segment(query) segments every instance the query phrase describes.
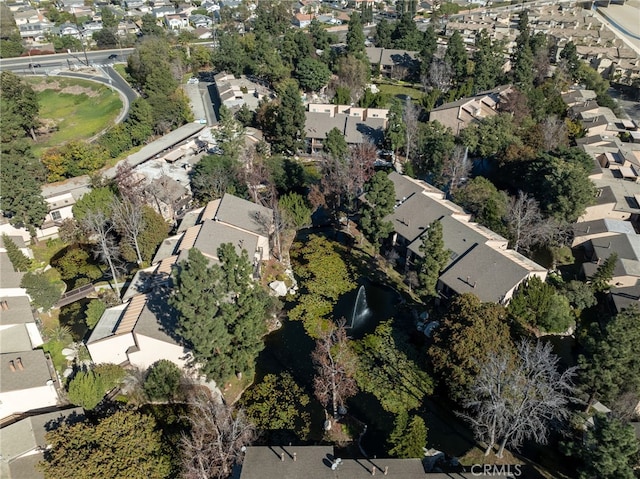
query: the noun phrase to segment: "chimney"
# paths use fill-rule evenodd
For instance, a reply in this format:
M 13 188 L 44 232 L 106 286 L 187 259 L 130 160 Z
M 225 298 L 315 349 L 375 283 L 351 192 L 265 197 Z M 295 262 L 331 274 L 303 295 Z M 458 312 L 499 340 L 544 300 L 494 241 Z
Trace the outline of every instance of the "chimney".
M 283 451 L 280 455 L 281 456 L 281 460 L 283 463 L 285 459 L 284 458 L 285 455 Z
M 297 454 L 295 451 L 293 454 L 293 457 L 294 463 L 297 459 Z
M 388 473 L 388 466 L 385 466 L 384 473 L 385 477 Z
M 474 282 L 472 287 L 475 289 L 477 282 Z
M 5 299 L 1 304 L 1 308 L 4 310 L 8 310 L 9 308 L 8 302 Z
M 371 471 L 371 475 L 374 476 L 375 476 L 377 468 L 374 466 L 373 466 Z
M 14 361 L 12 360 L 10 361 L 9 362 L 9 368 L 11 372 L 15 372 L 16 368 L 15 369 Z
M 24 370 L 24 368 L 23 364 L 21 360 L 21 357 L 19 357 L 16 359 L 16 363 L 19 370 Z

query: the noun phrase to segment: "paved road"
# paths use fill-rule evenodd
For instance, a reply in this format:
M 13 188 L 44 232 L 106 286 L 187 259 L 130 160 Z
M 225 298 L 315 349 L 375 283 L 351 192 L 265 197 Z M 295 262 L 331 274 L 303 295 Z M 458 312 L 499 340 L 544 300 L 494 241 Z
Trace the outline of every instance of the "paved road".
M 55 73 L 56 70 L 78 68 L 86 65 L 85 61 L 85 56 L 83 52 L 73 52 L 71 53 L 65 53 L 14 58 L 0 59 L 0 71 L 8 70 L 20 74 L 48 74 Z M 108 65 L 113 63 L 126 61 L 128 57 L 135 50 L 131 48 L 124 48 L 118 49 L 95 51 L 86 51 L 86 57 L 91 65 Z M 29 67 L 30 64 L 38 64 L 42 66 L 37 68 Z M 109 55 L 118 55 L 117 59 L 109 59 Z

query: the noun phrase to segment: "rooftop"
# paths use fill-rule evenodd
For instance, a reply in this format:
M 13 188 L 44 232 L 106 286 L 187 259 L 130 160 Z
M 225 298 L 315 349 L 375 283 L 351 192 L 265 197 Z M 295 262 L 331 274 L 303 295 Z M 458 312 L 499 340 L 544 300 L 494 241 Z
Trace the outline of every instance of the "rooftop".
M 24 273 L 20 272 L 16 272 L 6 252 L 0 252 L 0 288 L 20 288 L 20 284 Z
M 7 392 L 35 388 L 44 386 L 52 379 L 43 350 L 30 350 L 17 353 L 0 353 L 0 392 Z M 15 371 L 11 370 L 12 363 Z M 22 368 L 19 367 L 21 362 Z
M 11 324 L 18 324 L 34 322 L 34 318 L 28 296 L 0 297 L 0 326 Z M 1 274 L 5 274 L 3 270 Z
M 225 193 L 215 214 L 215 220 L 225 223 L 261 236 L 268 236 L 273 217 L 273 210 L 244 199 Z

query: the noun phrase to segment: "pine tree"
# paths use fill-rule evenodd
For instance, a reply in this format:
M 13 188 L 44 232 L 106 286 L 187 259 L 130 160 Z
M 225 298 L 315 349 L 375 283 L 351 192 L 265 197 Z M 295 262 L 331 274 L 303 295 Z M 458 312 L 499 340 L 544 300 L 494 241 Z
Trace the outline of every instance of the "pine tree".
M 364 31 L 360 14 L 356 11 L 353 11 L 350 17 L 346 39 L 347 45 L 347 52 L 351 55 L 361 58 L 366 57 L 365 50 L 365 38 Z
M 450 257 L 450 252 L 445 247 L 443 237 L 442 225 L 439 220 L 436 220 L 429 225 L 427 232 L 423 236 L 422 243 L 419 248 L 423 256 L 417 260 L 419 287 L 418 292 L 425 300 L 435 297 L 437 294 L 436 286 L 440 274 L 448 262 Z
M 444 59 L 452 69 L 455 83 L 459 85 L 463 83 L 466 79 L 467 71 L 467 64 L 468 58 L 461 34 L 456 30 L 448 40 L 447 48 Z
M 502 55 L 500 49 L 495 46 L 486 32 L 483 28 L 476 36 L 476 50 L 473 55 L 474 71 L 473 70 L 474 88 L 476 92 L 489 90 L 497 86 L 501 72 Z
M 15 271 L 20 272 L 26 272 L 31 265 L 31 260 L 18 248 L 16 244 L 8 235 L 2 233 L 2 242 L 7 253 L 8 258 L 12 264 Z
M 614 252 L 608 257 L 607 257 L 603 263 L 599 265 L 593 276 L 589 278 L 593 289 L 596 292 L 603 292 L 609 289 L 610 285 L 616 266 L 618 258 L 618 254 Z
M 271 135 L 268 139 L 272 145 L 274 151 L 294 154 L 302 145 L 303 136 L 305 121 L 305 110 L 301 98 L 297 82 L 289 79 L 279 93 L 279 103 L 275 109 Z
M 389 221 L 385 221 L 385 217 L 393 212 L 393 207 L 395 203 L 395 191 L 393 183 L 384 171 L 378 171 L 364 186 L 367 203 L 361 217 L 361 225 L 364 232 L 375 245 L 379 245 L 393 230 L 393 224 Z
M 433 25 L 430 24 L 426 31 L 424 32 L 422 46 L 420 50 L 421 64 L 421 71 L 423 74 L 428 72 L 431 63 L 434 55 L 437 49 L 437 35 Z

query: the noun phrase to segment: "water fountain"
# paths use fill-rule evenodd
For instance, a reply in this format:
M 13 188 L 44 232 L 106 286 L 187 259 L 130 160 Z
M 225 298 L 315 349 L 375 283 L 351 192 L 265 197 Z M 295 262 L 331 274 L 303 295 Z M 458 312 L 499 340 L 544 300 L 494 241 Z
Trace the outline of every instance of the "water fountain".
M 357 329 L 359 325 L 371 315 L 371 312 L 368 305 L 365 286 L 361 285 L 358 291 L 351 316 L 350 321 L 346 327 L 350 329 Z

